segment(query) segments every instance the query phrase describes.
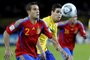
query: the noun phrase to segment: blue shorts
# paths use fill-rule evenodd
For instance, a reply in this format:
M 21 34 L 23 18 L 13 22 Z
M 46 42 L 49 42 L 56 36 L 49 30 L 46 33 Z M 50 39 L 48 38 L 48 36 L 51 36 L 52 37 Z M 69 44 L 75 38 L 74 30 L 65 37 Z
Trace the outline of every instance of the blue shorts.
M 63 48 L 69 56 L 73 56 L 73 51 L 67 48 Z
M 24 54 L 22 55 L 25 60 L 38 60 L 38 58 L 35 58 L 27 54 Z M 16 57 L 16 60 L 21 60 L 20 57 Z
M 73 56 L 73 51 L 67 48 L 63 48 L 65 51 L 69 56 Z M 67 59 L 63 56 L 65 55 L 62 55 L 62 56 L 64 60 Z
M 46 60 L 56 60 L 52 53 L 48 50 L 45 52 L 46 56 Z M 38 56 L 38 60 L 40 60 L 40 53 Z

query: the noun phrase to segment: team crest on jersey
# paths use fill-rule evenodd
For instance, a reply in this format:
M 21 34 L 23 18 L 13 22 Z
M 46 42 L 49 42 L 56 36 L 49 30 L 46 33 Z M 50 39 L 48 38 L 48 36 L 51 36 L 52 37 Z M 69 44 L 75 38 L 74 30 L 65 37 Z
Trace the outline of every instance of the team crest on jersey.
M 35 30 L 35 27 L 33 27 L 32 30 Z
M 39 26 L 38 25 L 36 32 L 38 34 L 40 34 L 41 30 Z

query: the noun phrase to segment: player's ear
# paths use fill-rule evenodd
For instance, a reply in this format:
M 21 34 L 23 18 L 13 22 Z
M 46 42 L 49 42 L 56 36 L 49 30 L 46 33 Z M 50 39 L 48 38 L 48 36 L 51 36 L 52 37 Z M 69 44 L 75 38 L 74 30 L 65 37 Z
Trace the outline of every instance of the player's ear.
M 53 11 L 51 11 L 51 14 L 53 14 Z
M 27 11 L 28 14 L 30 14 L 30 11 Z

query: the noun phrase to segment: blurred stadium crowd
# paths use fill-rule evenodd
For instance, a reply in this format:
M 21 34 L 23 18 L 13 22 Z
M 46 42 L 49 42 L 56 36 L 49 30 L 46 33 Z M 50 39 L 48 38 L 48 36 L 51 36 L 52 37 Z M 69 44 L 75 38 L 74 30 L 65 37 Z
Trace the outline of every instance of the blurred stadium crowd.
M 70 2 L 76 5 L 78 12 L 79 20 L 81 20 L 85 26 L 87 31 L 88 29 L 88 23 L 90 16 L 90 10 L 89 1 L 87 0 L 82 1 L 80 0 L 0 0 L 0 33 L 1 35 L 4 31 L 7 25 L 10 25 L 8 24 L 14 21 L 19 18 L 27 16 L 27 14 L 25 10 L 25 5 L 29 2 L 35 1 L 39 2 L 40 8 L 40 17 L 42 18 L 48 15 L 50 15 L 51 6 L 55 3 L 60 3 L 62 5 L 68 2 Z M 1 40 L 2 36 L 0 35 L 0 42 L 2 39 Z M 88 30 L 87 32 L 89 32 Z M 90 35 L 89 33 L 88 35 Z
M 26 9 L 24 8 L 27 3 L 30 2 L 35 1 L 39 2 L 39 4 L 41 8 L 40 9 L 41 13 L 41 17 L 43 17 L 47 15 L 48 15 L 49 11 L 50 13 L 51 6 L 55 3 L 60 3 L 62 5 L 68 2 L 70 2 L 76 5 L 77 9 L 78 9 L 78 13 L 81 15 L 86 15 L 87 17 L 90 16 L 90 10 L 89 1 L 85 0 L 84 1 L 76 0 L 66 0 L 68 1 L 64 0 L 20 0 L 22 1 L 18 0 L 0 0 L 0 8 L 1 6 L 0 13 L 0 17 L 19 17 L 27 15 L 26 14 L 26 12 L 24 10 Z M 44 10 L 44 14 L 43 12 Z

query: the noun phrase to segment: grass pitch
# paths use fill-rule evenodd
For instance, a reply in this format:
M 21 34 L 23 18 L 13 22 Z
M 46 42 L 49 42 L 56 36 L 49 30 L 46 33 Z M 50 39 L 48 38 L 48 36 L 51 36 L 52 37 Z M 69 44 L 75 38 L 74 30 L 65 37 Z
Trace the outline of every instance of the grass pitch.
M 76 44 L 74 51 L 74 60 L 90 60 L 90 44 Z M 50 46 L 49 47 L 50 51 L 53 53 L 56 59 L 57 60 L 62 60 L 62 58 L 59 52 L 56 51 L 52 45 Z M 5 60 L 4 57 L 5 50 L 4 46 L 0 46 L 0 60 Z M 11 50 L 13 51 L 13 56 L 11 56 L 11 60 L 16 60 L 15 57 L 15 52 L 14 54 L 15 48 L 15 46 L 11 46 Z

